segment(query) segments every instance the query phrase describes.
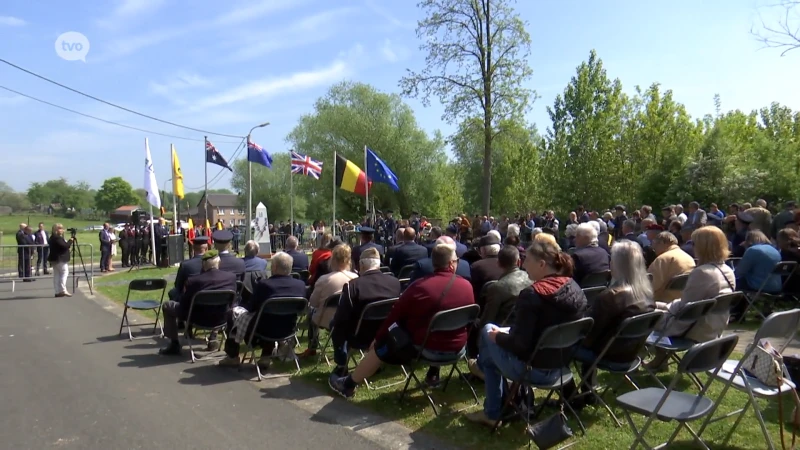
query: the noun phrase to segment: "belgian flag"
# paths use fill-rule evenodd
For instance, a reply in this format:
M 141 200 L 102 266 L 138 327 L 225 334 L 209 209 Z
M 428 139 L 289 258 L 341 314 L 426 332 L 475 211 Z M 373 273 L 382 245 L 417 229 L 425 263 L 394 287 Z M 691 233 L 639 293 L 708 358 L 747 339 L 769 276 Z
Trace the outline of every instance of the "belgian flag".
M 367 188 L 367 177 L 365 172 L 354 163 L 337 154 L 336 161 L 336 183 L 338 187 L 346 191 L 354 193 L 361 196 L 366 196 Z

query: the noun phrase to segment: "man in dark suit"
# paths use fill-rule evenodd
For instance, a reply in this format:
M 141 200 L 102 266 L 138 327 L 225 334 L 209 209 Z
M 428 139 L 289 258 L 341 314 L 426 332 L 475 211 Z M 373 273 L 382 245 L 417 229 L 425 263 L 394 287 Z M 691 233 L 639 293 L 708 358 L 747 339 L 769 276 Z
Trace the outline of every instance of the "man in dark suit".
M 471 278 L 475 300 L 479 302 L 481 292 L 486 282 L 498 280 L 504 275 L 504 270 L 498 263 L 497 257 L 501 248 L 500 240 L 493 232 L 481 237 L 478 245 L 478 249 L 482 258 L 475 262 L 470 266 Z
M 405 227 L 399 227 L 395 229 L 395 233 L 392 239 L 393 245 L 388 248 L 385 253 L 384 259 L 384 265 L 388 266 L 395 252 L 398 248 L 404 244 L 403 238 L 403 234 L 405 230 Z
M 164 336 L 171 340 L 169 345 L 159 350 L 159 354 L 166 355 L 177 355 L 181 353 L 181 346 L 178 335 L 178 320 L 187 320 L 189 311 L 193 297 L 199 292 L 209 290 L 236 290 L 236 275 L 219 269 L 221 259 L 217 250 L 212 250 L 205 253 L 202 258 L 202 273 L 189 278 L 180 301 L 169 300 L 162 307 L 164 326 Z M 230 304 L 223 308 L 202 307 L 192 311 L 193 319 L 199 322 L 214 322 L 228 314 Z
M 579 224 L 576 233 L 576 248 L 572 255 L 575 267 L 573 277 L 576 282 L 580 284 L 586 275 L 603 272 L 609 270 L 610 254 L 605 250 L 598 246 L 598 234 L 593 224 L 589 223 Z
M 443 235 L 442 228 L 435 226 L 431 228 L 431 229 L 428 235 L 428 239 L 423 243 L 421 245 L 426 248 L 427 252 L 427 257 L 431 256 L 432 251 L 436 244 L 435 243 L 437 239 Z
M 296 316 L 262 314 L 259 323 L 255 324 L 255 318 L 264 302 L 272 298 L 285 297 L 295 297 L 304 298 L 306 294 L 306 287 L 304 282 L 290 276 L 293 261 L 291 256 L 284 252 L 280 252 L 271 257 L 271 277 L 262 279 L 256 284 L 252 297 L 234 309 L 228 324 L 228 338 L 225 343 L 226 359 L 219 362 L 221 366 L 239 366 L 239 349 L 241 340 L 237 341 L 236 337 L 244 338 L 249 335 L 255 326 L 264 334 L 275 336 L 289 334 L 296 326 L 298 320 Z M 239 316 L 245 314 L 251 315 L 247 326 L 247 330 L 232 330 Z M 257 363 L 263 371 L 269 367 L 269 351 L 265 351 Z M 269 349 L 272 343 L 261 342 L 262 349 Z
M 18 261 L 18 278 L 24 278 L 25 269 L 24 258 L 25 249 L 26 241 L 24 231 L 27 226 L 24 222 L 19 225 L 19 229 L 15 236 L 16 237 Z
M 404 242 L 402 246 L 398 247 L 395 251 L 390 262 L 390 269 L 395 276 L 399 276 L 402 268 L 414 264 L 417 260 L 428 258 L 428 252 L 426 248 L 415 242 L 416 233 L 413 228 L 409 227 L 404 229 L 403 238 Z
M 309 260 L 308 256 L 304 251 L 298 250 L 299 242 L 295 236 L 289 236 L 286 240 L 286 248 L 285 252 L 291 256 L 293 260 L 292 268 L 292 272 L 298 272 L 308 270 L 309 264 Z
M 412 283 L 417 280 L 426 276 L 434 273 L 434 269 L 432 259 L 429 257 L 417 261 L 414 265 L 415 266 L 410 279 Z M 459 259 L 455 274 L 469 281 L 471 278 L 470 265 L 465 260 Z M 436 244 L 451 245 L 455 246 L 456 242 L 455 240 L 447 236 L 443 236 L 436 240 Z
M 353 267 L 357 267 L 360 257 L 361 252 L 368 248 L 375 248 L 379 253 L 383 260 L 384 248 L 374 242 L 374 236 L 375 230 L 370 227 L 360 227 L 361 241 L 361 245 L 353 249 L 352 254 Z
M 246 242 L 244 249 L 244 256 L 243 260 L 245 265 L 245 272 L 262 271 L 266 271 L 267 264 L 266 260 L 258 256 L 260 249 L 258 242 L 251 240 Z
M 463 256 L 468 250 L 467 246 L 458 240 L 459 226 L 455 223 L 451 223 L 445 230 L 445 235 L 451 238 L 455 241 L 456 245 L 456 252 L 458 257 L 462 258 Z
M 227 230 L 218 230 L 213 232 L 212 237 L 214 248 L 219 252 L 220 262 L 220 270 L 235 273 L 239 280 L 243 280 L 245 269 L 245 263 L 241 258 L 237 258 L 231 251 L 231 242 L 233 239 L 233 235 L 231 231 Z
M 336 363 L 334 374 L 339 377 L 347 375 L 347 348 L 354 345 L 360 348 L 368 348 L 381 324 L 374 321 L 362 325 L 359 334 L 360 342 L 353 341 L 355 332 L 362 313 L 365 307 L 373 302 L 400 297 L 401 285 L 398 279 L 380 271 L 381 259 L 376 249 L 366 249 L 361 255 L 359 265 L 359 271 L 361 275 L 343 286 L 341 296 L 332 323 L 331 339 L 334 350 L 334 359 Z
M 193 276 L 198 275 L 202 272 L 202 257 L 208 250 L 208 238 L 204 236 L 199 236 L 194 240 L 193 249 L 195 257 L 181 262 L 176 275 L 174 286 L 168 293 L 169 299 L 180 302 L 181 295 L 184 291 L 189 278 Z
M 630 219 L 623 221 L 622 228 L 622 239 L 630 240 L 636 242 L 641 246 L 642 244 L 638 239 L 638 235 L 635 231 L 636 224 L 635 220 Z
M 32 259 L 34 254 L 35 244 L 36 244 L 31 227 L 26 225 L 24 229 L 23 238 L 23 272 L 22 276 L 24 282 L 31 282 L 36 280 L 32 276 Z
M 156 265 L 159 267 L 166 267 L 168 262 L 168 244 L 169 228 L 165 221 L 162 217 L 158 224 L 154 225 L 155 240 L 156 248 Z
M 100 250 L 101 255 L 100 266 L 101 272 L 107 272 L 111 268 L 109 262 L 109 257 L 111 253 L 111 249 L 112 243 L 109 231 L 110 223 L 103 223 L 103 229 L 99 232 Z
M 37 253 L 36 270 L 35 275 L 40 276 L 40 267 L 45 275 L 49 274 L 47 263 L 49 254 L 48 239 L 48 235 L 44 227 L 44 223 L 40 222 L 38 226 L 38 230 L 34 233 L 35 243 L 37 245 L 36 252 Z

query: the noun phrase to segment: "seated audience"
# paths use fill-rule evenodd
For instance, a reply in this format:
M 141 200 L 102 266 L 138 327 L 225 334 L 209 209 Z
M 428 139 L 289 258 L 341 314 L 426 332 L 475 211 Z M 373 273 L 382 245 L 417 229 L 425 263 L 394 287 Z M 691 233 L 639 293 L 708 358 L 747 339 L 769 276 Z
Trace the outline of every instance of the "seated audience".
M 246 242 L 244 249 L 244 256 L 245 270 L 246 272 L 259 271 L 266 271 L 267 263 L 265 259 L 258 257 L 260 247 L 258 243 L 253 240 L 250 240 Z
M 319 326 L 328 329 L 336 311 L 336 307 L 326 307 L 325 303 L 329 297 L 342 291 L 342 287 L 350 281 L 357 278 L 357 274 L 351 271 L 351 251 L 349 245 L 342 244 L 333 249 L 329 263 L 331 272 L 320 277 L 315 284 L 309 300 L 310 312 L 308 316 L 308 348 L 297 356 L 304 357 L 316 355 L 316 350 L 319 345 Z
M 784 228 L 777 232 L 777 242 L 782 261 L 791 261 L 800 263 L 800 234 L 795 230 L 788 228 Z M 800 295 L 800 271 L 795 271 L 788 280 L 782 280 L 785 284 L 784 293 L 794 296 Z M 780 220 L 780 213 L 775 220 Z M 793 205 L 795 203 L 789 202 Z
M 332 250 L 340 245 L 345 245 L 341 239 L 334 237 L 328 244 L 328 248 L 329 252 L 328 256 L 320 261 L 316 269 L 315 277 L 311 280 L 309 284 L 313 290 L 317 280 L 323 276 L 331 272 L 330 259 L 332 255 Z
M 462 258 L 468 249 L 466 245 L 459 241 L 458 236 L 459 229 L 457 223 L 451 223 L 444 231 L 444 235 L 453 239 L 456 243 L 456 251 L 459 258 Z
M 231 252 L 233 236 L 232 232 L 228 230 L 217 230 L 212 233 L 213 247 L 217 250 L 220 261 L 219 266 L 219 270 L 234 273 L 238 280 L 243 280 L 245 271 L 245 264 L 243 260 Z
M 533 243 L 527 250 L 528 254 L 523 267 L 534 284 L 520 293 L 516 306 L 515 320 L 510 328 L 502 328 L 490 323 L 484 327 L 480 338 L 478 364 L 485 377 L 485 398 L 483 411 L 468 414 L 467 419 L 479 423 L 492 426 L 500 417 L 507 388 L 503 378 L 518 379 L 527 373 L 529 382 L 540 383 L 553 383 L 559 378 L 564 370 L 569 371 L 570 352 L 544 350 L 537 354 L 529 370 L 528 363 L 543 331 L 548 327 L 583 318 L 587 308 L 587 302 L 582 290 L 572 277 L 572 258 L 557 247 L 547 243 Z
M 320 247 L 313 252 L 309 266 L 309 274 L 310 272 L 309 284 L 312 284 L 316 277 L 318 268 L 321 262 L 330 258 L 331 252 L 329 245 L 333 239 L 332 233 L 327 232 L 327 233 L 322 234 Z
M 360 254 L 359 269 L 360 276 L 344 285 L 339 303 L 331 325 L 331 338 L 336 366 L 334 373 L 341 377 L 347 375 L 348 347 L 355 346 L 359 348 L 368 347 L 377 331 L 377 325 L 370 330 L 362 328 L 359 332 L 359 337 L 370 339 L 365 342 L 353 342 L 354 334 L 364 308 L 373 302 L 400 297 L 401 287 L 400 281 L 396 277 L 385 274 L 380 271 L 381 260 L 378 251 L 374 249 L 367 249 Z
M 627 219 L 622 224 L 622 239 L 626 239 L 638 243 L 641 248 L 642 244 L 638 239 L 638 235 L 635 231 L 636 227 L 636 222 L 631 219 Z
M 193 251 L 194 257 L 181 262 L 177 271 L 173 288 L 169 291 L 168 296 L 170 300 L 180 301 L 181 294 L 185 291 L 186 285 L 189 278 L 202 272 L 202 257 L 208 250 L 208 237 L 204 236 L 197 236 L 193 241 Z
M 268 300 L 274 298 L 298 297 L 303 298 L 305 294 L 305 284 L 301 281 L 290 276 L 293 260 L 291 256 L 284 252 L 279 252 L 271 257 L 271 277 L 261 279 L 256 285 L 253 294 L 249 300 L 234 308 L 229 319 L 227 331 L 228 337 L 225 343 L 225 350 L 227 357 L 218 364 L 225 366 L 236 366 L 240 364 L 238 357 L 241 343 L 246 341 L 256 326 L 261 334 L 276 336 L 290 334 L 297 322 L 297 317 L 293 316 L 262 314 L 258 324 L 254 320 L 262 306 Z M 266 371 L 269 367 L 270 360 L 269 355 L 275 343 L 269 342 L 259 342 L 262 349 L 262 357 L 256 362 L 262 371 Z
M 501 248 L 499 236 L 496 232 L 490 231 L 487 235 L 481 238 L 479 244 L 479 248 L 481 259 L 475 262 L 470 265 L 471 283 L 473 287 L 473 296 L 476 302 L 483 307 L 480 294 L 486 282 L 498 280 L 503 274 L 503 269 L 497 264 L 497 257 Z
M 412 283 L 417 280 L 432 274 L 434 273 L 434 268 L 432 258 L 426 258 L 416 261 L 414 270 L 410 279 Z M 470 265 L 464 259 L 459 259 L 455 274 L 470 281 L 471 279 Z M 456 245 L 458 244 L 451 238 L 447 236 L 443 236 L 436 240 L 436 245 Z
M 293 260 L 292 268 L 292 272 L 298 273 L 309 269 L 309 262 L 308 255 L 303 251 L 298 249 L 299 244 L 298 239 L 294 236 L 290 236 L 286 239 L 285 248 L 285 252 L 291 256 Z
M 695 230 L 692 235 L 698 264 L 690 273 L 686 286 L 681 293 L 681 298 L 668 303 L 656 302 L 657 308 L 667 312 L 657 330 L 659 335 L 670 337 L 685 337 L 701 343 L 717 337 L 727 327 L 729 313 L 709 314 L 699 319 L 694 325 L 672 320 L 686 304 L 702 300 L 715 298 L 719 295 L 735 291 L 737 283 L 733 271 L 725 262 L 729 254 L 727 239 L 719 227 L 709 226 Z M 665 366 L 667 353 L 659 352 L 646 366 L 651 369 L 662 370 Z
M 472 288 L 469 282 L 454 274 L 458 259 L 454 245 L 440 244 L 433 249 L 432 256 L 435 273 L 413 283 L 403 292 L 387 318 L 379 329 L 372 347 L 351 374 L 346 377 L 338 377 L 333 373 L 329 379 L 329 385 L 336 392 L 346 398 L 353 397 L 357 385 L 376 373 L 382 363 L 393 364 L 404 364 L 410 362 L 390 353 L 386 342 L 390 327 L 400 327 L 407 332 L 414 346 L 420 351 L 432 318 L 437 312 L 474 304 Z M 449 359 L 463 352 L 467 338 L 467 328 L 438 332 L 431 335 L 423 352 L 424 357 L 432 360 Z M 430 368 L 425 381 L 429 385 L 438 384 L 438 368 Z
M 680 248 L 686 253 L 693 258 L 695 258 L 693 240 L 692 242 L 691 237 L 694 231 L 691 227 L 687 226 L 681 228 L 680 232 L 681 240 Z
M 416 237 L 416 233 L 413 228 L 409 227 L 404 229 L 403 236 L 403 240 L 402 244 L 395 248 L 390 260 L 390 269 L 395 276 L 399 276 L 403 267 L 414 264 L 417 261 L 428 257 L 428 252 L 426 248 L 415 242 Z
M 234 273 L 220 270 L 220 257 L 217 250 L 212 250 L 205 253 L 202 257 L 202 272 L 188 279 L 185 288 L 178 301 L 172 300 L 164 303 L 162 308 L 164 336 L 171 341 L 168 346 L 159 350 L 159 354 L 166 355 L 179 355 L 181 351 L 181 345 L 179 339 L 178 320 L 187 321 L 189 311 L 194 295 L 205 290 L 228 290 L 235 291 L 237 278 Z M 229 305 L 224 309 L 205 307 L 193 311 L 192 321 L 197 323 L 216 322 L 218 318 L 223 318 L 228 312 Z
M 695 266 L 694 258 L 689 255 L 678 246 L 676 237 L 671 232 L 662 232 L 652 241 L 651 245 L 657 257 L 649 267 L 647 271 L 653 275 L 653 296 L 656 301 L 664 302 L 668 302 L 681 297 L 680 291 L 668 290 L 666 289 L 673 277 L 690 272 Z
M 736 286 L 742 291 L 748 291 L 755 292 L 760 290 L 764 293 L 776 295 L 781 293 L 782 287 L 781 277 L 773 272 L 774 268 L 781 260 L 781 254 L 770 242 L 766 235 L 758 230 L 752 230 L 747 232 L 744 244 L 746 249 L 741 260 L 736 266 L 735 270 Z M 746 308 L 745 302 L 741 302 L 733 309 L 732 314 L 736 320 L 740 319 Z
M 610 254 L 598 245 L 598 234 L 596 226 L 598 224 L 589 222 L 578 225 L 575 243 L 576 246 L 572 256 L 574 267 L 574 277 L 576 282 L 580 284 L 586 275 L 608 271 Z

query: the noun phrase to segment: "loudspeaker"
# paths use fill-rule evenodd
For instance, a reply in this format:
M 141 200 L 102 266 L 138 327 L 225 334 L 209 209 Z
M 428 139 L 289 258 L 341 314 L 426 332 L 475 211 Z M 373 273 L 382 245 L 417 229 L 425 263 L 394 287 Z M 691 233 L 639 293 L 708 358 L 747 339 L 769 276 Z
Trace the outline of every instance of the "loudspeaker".
M 132 224 L 137 225 L 144 225 L 148 217 L 146 211 L 142 210 L 134 210 L 132 213 Z

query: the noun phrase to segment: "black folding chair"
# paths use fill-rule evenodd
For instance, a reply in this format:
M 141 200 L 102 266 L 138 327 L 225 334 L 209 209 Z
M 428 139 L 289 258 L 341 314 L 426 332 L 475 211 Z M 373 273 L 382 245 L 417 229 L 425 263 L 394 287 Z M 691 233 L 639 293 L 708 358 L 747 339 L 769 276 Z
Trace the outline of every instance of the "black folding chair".
M 622 410 L 635 436 L 631 449 L 635 449 L 640 445 L 647 449 L 658 448 L 669 448 L 683 427 L 692 435 L 695 441 L 707 450 L 710 448 L 702 441 L 699 433 L 695 433 L 688 423 L 709 416 L 713 411 L 714 401 L 705 396 L 712 381 L 709 381 L 698 395 L 676 390 L 676 386 L 684 374 L 692 374 L 696 379 L 696 374 L 709 371 L 715 376 L 738 342 L 738 335 L 730 335 L 695 345 L 685 355 L 678 365 L 677 372 L 666 388 L 650 387 L 625 393 L 617 397 L 616 402 Z M 657 446 L 650 445 L 645 439 L 646 432 L 656 419 L 662 422 L 679 422 L 677 427 L 666 442 Z M 647 418 L 641 429 L 637 428 L 630 413 L 642 415 Z
M 770 276 L 766 277 L 757 291 L 753 291 L 743 290 L 744 295 L 747 305 L 738 322 L 744 322 L 747 312 L 752 308 L 760 315 L 762 319 L 766 319 L 764 313 L 754 304 L 761 298 L 765 298 L 765 303 L 771 303 L 782 295 L 783 287 L 798 267 L 798 263 L 793 261 L 781 261 L 776 264 L 773 269 Z M 782 290 L 776 294 L 763 292 L 770 280 L 771 276 L 779 276 L 782 281 Z
M 380 269 L 381 272 L 384 273 L 391 273 L 391 270 L 389 266 L 381 266 Z
M 681 358 L 677 355 L 691 349 L 698 342 L 684 337 L 699 318 L 708 314 L 715 304 L 716 299 L 707 299 L 685 304 L 676 315 L 672 316 L 668 313 L 663 317 L 679 322 L 690 325 L 686 332 L 680 336 L 670 337 L 663 336 L 663 332 L 669 327 L 670 320 L 664 320 L 664 323 L 659 332 L 654 333 L 658 339 L 654 342 L 646 344 L 648 347 L 666 352 L 668 357 L 667 364 L 669 364 L 669 359 L 680 364 Z M 703 389 L 702 383 L 692 371 L 688 375 L 699 389 Z M 648 370 L 648 372 L 659 385 L 664 386 L 654 371 Z
M 622 380 L 626 381 L 638 390 L 638 385 L 631 379 L 630 375 L 637 371 L 643 361 L 637 355 L 634 360 L 630 361 L 624 369 L 620 369 L 621 365 L 611 364 L 604 359 L 609 350 L 619 342 L 624 342 L 628 346 L 642 348 L 647 338 L 656 327 L 663 314 L 660 310 L 625 318 L 617 328 L 613 336 L 607 342 L 603 349 L 585 371 L 578 367 L 578 361 L 574 361 L 576 368 L 581 375 L 582 382 L 592 376 L 595 371 L 600 370 L 616 375 L 622 375 Z M 608 390 L 616 391 L 620 383 L 616 384 L 613 388 L 609 387 L 604 388 L 590 383 L 583 384 L 591 390 L 578 394 L 575 398 L 591 395 L 605 408 L 618 427 L 622 425 L 603 397 Z M 602 393 L 598 392 L 602 389 Z
M 731 308 L 740 301 L 744 301 L 744 293 L 740 291 L 737 291 L 725 294 L 721 294 L 716 297 L 714 306 L 709 310 L 708 315 L 721 315 L 726 314 L 729 321 Z M 722 336 L 725 330 L 723 328 L 717 337 Z
M 689 273 L 683 273 L 685 274 L 678 275 L 670 279 L 666 285 L 665 290 L 670 291 L 682 291 L 685 287 L 689 277 Z
M 577 420 L 581 430 L 585 435 L 585 428 L 577 413 L 564 396 L 563 387 L 573 381 L 573 374 L 567 363 L 561 370 L 561 376 L 551 384 L 535 384 L 528 381 L 528 374 L 530 370 L 538 368 L 532 365 L 538 353 L 544 350 L 560 351 L 566 360 L 571 360 L 578 343 L 584 340 L 594 323 L 592 318 L 587 317 L 574 321 L 548 327 L 543 331 L 531 356 L 527 362 L 527 369 L 520 379 L 512 380 L 512 384 L 504 404 L 500 417 L 492 428 L 492 432 L 496 431 L 503 421 L 507 422 L 516 416 L 520 416 L 530 425 L 532 419 L 536 419 L 552 396 L 556 394 L 566 408 Z M 532 390 L 539 389 L 548 391 L 547 397 L 535 411 L 530 412 L 532 405 L 528 404 L 527 411 L 523 411 L 514 400 L 519 395 L 520 387 L 526 387 Z M 505 413 L 511 405 L 515 412 L 508 417 Z
M 401 288 L 404 289 L 410 284 L 411 278 L 413 274 L 415 266 L 413 264 L 402 267 L 397 276 L 401 284 Z
M 199 330 L 221 333 L 223 343 L 226 338 L 227 314 L 221 313 L 216 317 L 209 321 L 194 321 L 194 315 L 198 307 L 202 309 L 209 308 L 217 308 L 221 311 L 230 309 L 236 298 L 236 292 L 232 290 L 209 290 L 196 293 L 191 300 L 189 310 L 185 324 L 184 335 L 188 341 L 192 362 L 201 361 L 212 359 L 207 357 L 199 358 L 195 356 L 191 335 L 192 330 L 196 331 Z
M 363 359 L 363 352 L 368 350 L 374 338 L 378 328 L 389 315 L 398 298 L 394 298 L 373 302 L 365 306 L 361 314 L 352 338 L 348 342 L 348 357 L 355 366 L 358 362 L 356 359 L 354 350 L 360 351 Z M 405 382 L 408 377 L 408 374 L 403 366 L 400 366 L 404 373 L 404 378 L 399 381 L 386 384 L 377 387 L 366 379 L 364 381 L 369 390 L 379 390 L 394 386 Z
M 291 277 L 298 280 L 302 280 L 302 277 L 300 273 L 296 272 L 293 272 L 289 274 Z
M 331 341 L 331 336 L 329 328 L 329 324 L 323 324 L 317 327 L 320 329 L 328 331 L 328 335 L 324 344 L 319 354 L 317 362 L 314 367 L 316 368 L 321 362 L 323 356 L 329 368 L 331 365 L 330 361 L 326 353 Z M 341 297 L 341 291 L 328 296 L 320 310 L 324 310 L 328 308 L 337 308 Z
M 407 393 L 412 379 L 424 394 L 432 407 L 435 415 L 440 415 L 435 403 L 425 385 L 415 374 L 416 369 L 421 366 L 438 367 L 451 366 L 450 371 L 442 386 L 442 391 L 445 391 L 454 371 L 458 373 L 459 377 L 466 383 L 473 395 L 474 403 L 455 412 L 459 412 L 477 406 L 480 402 L 474 388 L 458 367 L 459 362 L 466 359 L 466 347 L 449 359 L 431 359 L 424 357 L 430 335 L 434 333 L 465 329 L 477 319 L 480 313 L 480 309 L 478 305 L 474 304 L 437 312 L 432 318 L 416 359 L 410 363 L 401 366 L 408 375 L 400 397 L 401 402 Z
M 713 377 L 726 383 L 705 421 L 698 432 L 701 436 L 708 425 L 734 416 L 738 416 L 722 443 L 720 447 L 725 447 L 739 424 L 748 408 L 752 405 L 757 420 L 770 450 L 774 450 L 775 446 L 767 429 L 757 400 L 758 398 L 770 400 L 789 393 L 797 387 L 792 381 L 788 381 L 788 375 L 779 386 L 768 386 L 746 373 L 743 363 L 754 350 L 762 339 L 777 338 L 784 340 L 784 344 L 774 346 L 782 353 L 795 338 L 800 322 L 800 309 L 794 309 L 788 311 L 773 313 L 762 323 L 753 340 L 740 360 L 730 360 L 723 362 L 721 370 L 712 372 Z M 729 388 L 748 394 L 748 400 L 741 408 L 716 418 L 712 417 L 721 404 Z
M 296 318 L 306 310 L 308 303 L 307 299 L 300 297 L 278 297 L 268 299 L 262 303 L 251 327 L 252 331 L 247 339 L 247 347 L 242 357 L 242 364 L 250 353 L 250 362 L 254 362 L 256 349 L 253 344 L 256 338 L 262 345 L 262 353 L 261 358 L 265 358 L 263 343 L 268 342 L 274 342 L 274 348 L 268 357 L 273 358 L 277 356 L 276 351 L 280 343 L 296 339 L 296 335 L 298 327 Z M 285 335 L 272 335 L 266 334 L 273 330 L 259 330 L 259 322 L 264 314 L 274 316 L 286 316 L 293 324 L 291 332 Z M 256 363 L 256 369 L 259 382 L 265 378 L 272 378 L 295 375 L 300 372 L 300 368 L 298 359 L 294 352 L 292 352 L 293 359 L 297 368 L 296 372 L 292 374 L 284 374 L 267 377 L 262 374 L 259 366 Z
M 300 278 L 303 282 L 307 284 L 310 278 L 310 272 L 307 270 L 299 270 L 301 271 L 297 272 L 300 276 Z
M 591 273 L 584 276 L 580 283 L 581 288 L 604 287 L 608 286 L 611 279 L 611 274 L 610 270 L 606 270 L 601 272 Z
M 587 300 L 588 305 L 591 307 L 594 303 L 598 296 L 608 288 L 605 286 L 595 286 L 597 287 L 582 288 L 583 292 Z
M 123 327 L 127 327 L 130 342 L 136 339 L 150 338 L 153 336 L 140 336 L 134 337 L 131 331 L 131 326 L 127 314 L 128 309 L 141 311 L 152 310 L 156 312 L 156 321 L 152 323 L 136 324 L 141 327 L 148 325 L 154 325 L 152 335 L 155 335 L 157 328 L 161 327 L 161 336 L 163 336 L 163 329 L 159 320 L 162 305 L 168 282 L 164 279 L 139 279 L 133 280 L 129 283 L 124 308 L 124 310 L 120 325 L 119 334 L 121 337 Z M 162 291 L 159 299 L 130 300 L 131 292 L 142 292 L 160 290 Z
M 742 258 L 740 257 L 729 257 L 725 262 L 727 265 L 733 269 L 735 269 L 737 265 L 738 265 Z

